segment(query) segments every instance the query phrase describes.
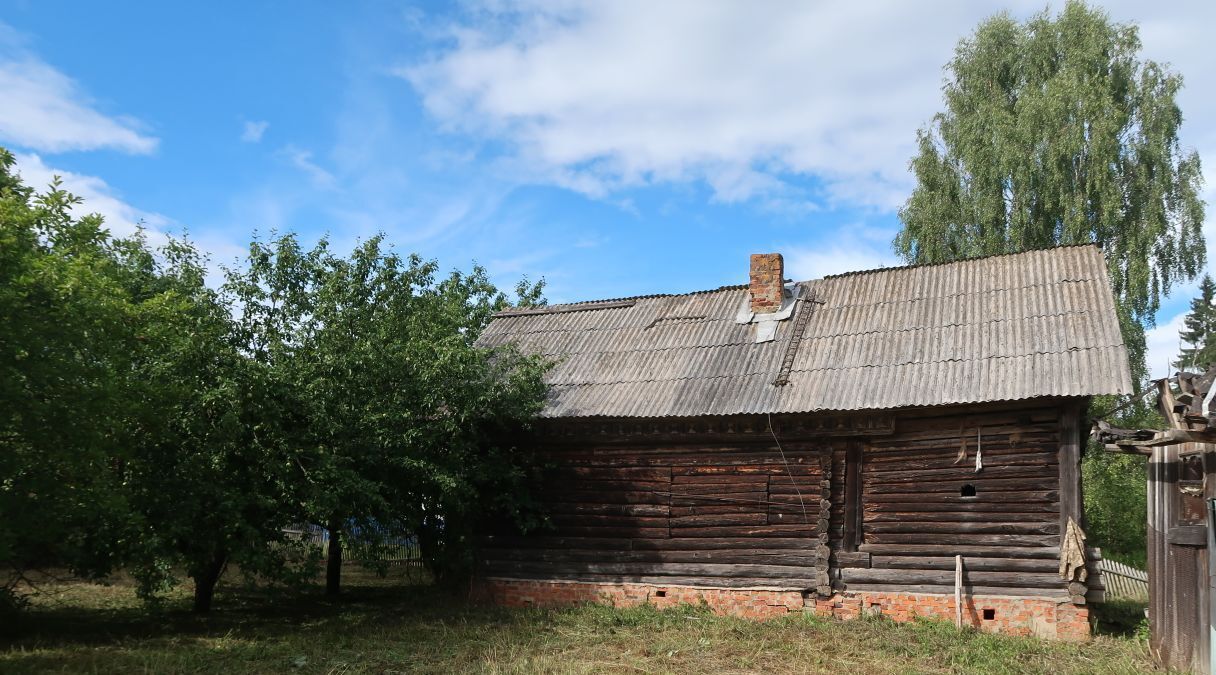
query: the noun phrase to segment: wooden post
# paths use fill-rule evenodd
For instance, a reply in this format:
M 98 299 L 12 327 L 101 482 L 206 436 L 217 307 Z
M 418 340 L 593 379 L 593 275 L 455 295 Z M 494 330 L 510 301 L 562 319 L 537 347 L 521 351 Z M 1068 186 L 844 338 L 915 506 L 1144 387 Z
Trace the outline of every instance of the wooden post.
M 846 449 L 845 502 L 843 549 L 847 551 L 857 551 L 861 541 L 860 527 L 862 514 L 860 505 L 861 491 L 861 464 L 863 456 L 862 450 L 858 442 L 850 441 Z
M 961 629 L 963 616 L 962 607 L 963 564 L 961 555 L 956 555 L 955 566 L 955 601 L 956 607 L 955 618 L 956 628 Z
M 1058 451 L 1060 510 L 1060 537 L 1066 533 L 1069 519 L 1075 520 L 1078 526 L 1084 528 L 1080 473 L 1080 425 L 1081 403 L 1070 402 L 1064 406 L 1061 414 L 1059 447 Z

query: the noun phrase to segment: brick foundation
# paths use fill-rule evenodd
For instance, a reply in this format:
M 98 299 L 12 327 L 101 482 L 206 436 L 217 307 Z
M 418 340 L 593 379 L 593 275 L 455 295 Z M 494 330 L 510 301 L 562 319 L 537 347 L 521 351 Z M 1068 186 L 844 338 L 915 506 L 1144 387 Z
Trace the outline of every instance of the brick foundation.
M 1077 641 L 1089 640 L 1090 635 L 1089 611 L 1087 607 L 1045 598 L 1032 598 L 1005 596 L 975 596 L 963 598 L 963 623 L 988 632 Z M 868 614 L 880 614 L 896 621 L 908 621 L 915 617 L 923 617 L 955 621 L 955 601 L 953 595 L 885 592 L 860 592 L 843 594 L 814 601 L 816 613 L 848 620 Z
M 886 592 L 865 592 L 838 594 L 829 598 L 817 599 L 813 595 L 805 599 L 800 591 L 769 589 L 734 589 L 581 582 L 484 578 L 477 581 L 476 594 L 480 599 L 508 607 L 552 607 L 594 602 L 626 607 L 649 603 L 659 608 L 704 603 L 716 613 L 755 619 L 766 619 L 804 611 L 842 619 L 851 619 L 870 614 L 880 614 L 896 621 L 908 621 L 918 616 L 953 621 L 955 616 L 953 595 Z M 988 632 L 1016 635 L 1031 635 L 1048 639 L 1087 640 L 1090 635 L 1089 611 L 1087 607 L 1045 598 L 1029 598 L 1005 596 L 978 596 L 964 599 L 963 622 Z

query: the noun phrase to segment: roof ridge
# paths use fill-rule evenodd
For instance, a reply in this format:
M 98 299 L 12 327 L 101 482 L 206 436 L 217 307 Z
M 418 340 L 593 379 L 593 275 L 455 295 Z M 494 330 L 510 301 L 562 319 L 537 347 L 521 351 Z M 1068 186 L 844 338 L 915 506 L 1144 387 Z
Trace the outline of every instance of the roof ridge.
M 987 259 L 1027 255 L 1032 253 L 1072 248 L 1091 247 L 1100 250 L 1095 241 L 1030 249 L 1022 251 L 980 255 L 933 263 L 918 263 L 845 272 L 816 278 L 795 281 L 795 283 L 806 283 L 814 281 L 921 268 L 945 266 Z M 560 308 L 611 302 L 672 297 L 678 297 L 747 289 L 749 284 L 730 284 L 714 288 L 677 293 L 656 293 L 610 298 L 591 299 L 543 306 L 549 308 Z
M 938 267 L 995 258 L 1021 256 L 1042 252 L 1074 248 L 1091 247 L 1100 250 L 1096 242 L 1085 242 L 1081 243 L 1068 244 L 1028 249 L 1020 251 L 979 255 L 932 263 L 915 263 L 897 266 L 873 268 L 866 270 L 858 270 L 830 275 L 826 275 L 821 279 L 832 279 L 884 272 L 898 271 L 921 268 Z

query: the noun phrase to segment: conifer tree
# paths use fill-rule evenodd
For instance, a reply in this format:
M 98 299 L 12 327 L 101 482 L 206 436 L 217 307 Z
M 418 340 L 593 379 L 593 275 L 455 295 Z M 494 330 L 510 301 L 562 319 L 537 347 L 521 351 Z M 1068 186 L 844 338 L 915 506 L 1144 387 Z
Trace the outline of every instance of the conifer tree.
M 1204 370 L 1209 366 L 1216 363 L 1216 284 L 1210 275 L 1205 275 L 1200 286 L 1200 295 L 1192 300 L 1190 312 L 1184 320 L 1184 328 L 1179 334 L 1186 347 L 1182 347 L 1179 359 L 1174 365 L 1179 369 L 1192 370 Z

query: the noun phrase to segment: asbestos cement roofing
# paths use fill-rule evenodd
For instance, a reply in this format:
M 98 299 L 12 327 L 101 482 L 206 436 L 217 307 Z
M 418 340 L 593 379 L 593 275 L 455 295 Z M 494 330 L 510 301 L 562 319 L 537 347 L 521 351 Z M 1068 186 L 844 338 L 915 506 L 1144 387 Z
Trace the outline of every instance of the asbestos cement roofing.
M 757 324 L 735 321 L 749 294 L 745 286 L 679 295 L 650 296 L 621 301 L 554 306 L 536 314 L 504 313 L 490 323 L 478 344 L 489 347 L 515 343 L 524 351 L 549 355 L 557 362 L 546 378 L 551 388 L 543 417 L 651 417 L 868 410 L 1012 400 L 1040 397 L 1132 393 L 1131 378 L 1103 257 L 1096 246 L 1072 246 L 935 265 L 891 268 L 833 276 L 797 284 L 803 290 L 792 319 L 779 322 L 775 341 L 756 343 Z M 774 385 L 791 344 L 797 317 L 810 311 L 803 335 L 794 347 L 787 385 Z

